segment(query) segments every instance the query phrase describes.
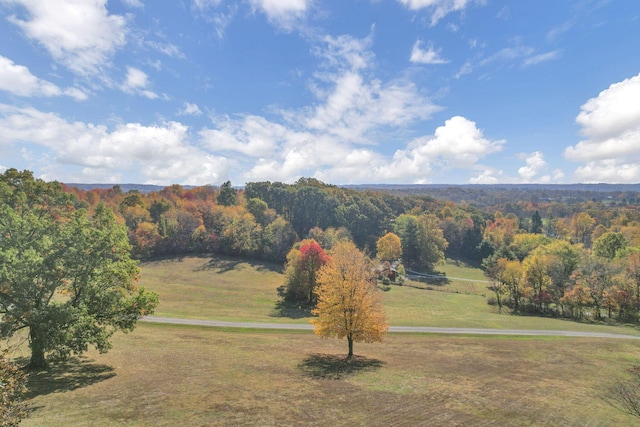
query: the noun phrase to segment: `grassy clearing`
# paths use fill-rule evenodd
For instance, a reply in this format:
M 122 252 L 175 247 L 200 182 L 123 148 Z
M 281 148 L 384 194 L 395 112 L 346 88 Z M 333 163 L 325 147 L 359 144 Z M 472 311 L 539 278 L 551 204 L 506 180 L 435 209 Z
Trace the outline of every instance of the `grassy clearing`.
M 275 264 L 253 263 L 232 258 L 216 257 L 183 257 L 143 263 L 141 284 L 159 293 L 160 303 L 155 314 L 161 316 L 216 320 L 294 323 L 307 323 L 309 313 L 303 310 L 288 310 L 281 314 L 276 308 L 278 303 L 277 288 L 284 284 L 284 277 Z M 392 286 L 390 291 L 384 294 L 384 303 L 390 323 L 394 325 L 417 326 L 464 327 L 516 329 L 540 329 L 592 331 L 633 334 L 640 334 L 639 330 L 629 327 L 606 326 L 556 319 L 499 314 L 496 308 L 487 305 L 486 300 L 479 292 L 456 293 L 437 290 L 431 291 L 410 286 Z M 479 271 L 470 267 L 451 264 L 446 264 L 447 274 L 456 277 L 477 277 Z M 477 289 L 485 285 L 476 282 Z M 419 288 L 425 285 L 414 283 Z M 485 287 L 483 292 L 489 295 Z M 453 284 L 449 286 L 466 286 Z
M 54 372 L 34 378 L 31 384 L 35 411 L 24 426 L 131 425 L 135 426 L 212 425 L 381 425 L 479 426 L 568 425 L 611 426 L 630 425 L 637 421 L 609 406 L 602 398 L 602 391 L 610 382 L 621 377 L 638 356 L 638 343 L 627 340 L 556 338 L 552 339 L 442 336 L 426 335 L 391 335 L 381 344 L 356 344 L 357 364 L 345 365 L 341 359 L 346 353 L 346 342 L 342 340 L 322 340 L 309 333 L 290 334 L 222 331 L 213 329 L 142 324 L 133 334 L 115 336 L 114 349 L 106 355 L 91 353 L 68 373 Z
M 275 308 L 278 301 L 277 288 L 285 283 L 279 265 L 274 264 L 254 262 L 225 257 L 202 257 L 191 256 L 171 258 L 143 263 L 140 285 L 159 293 L 160 303 L 154 314 L 161 316 L 201 319 L 212 319 L 234 321 L 291 322 L 290 318 L 279 318 Z

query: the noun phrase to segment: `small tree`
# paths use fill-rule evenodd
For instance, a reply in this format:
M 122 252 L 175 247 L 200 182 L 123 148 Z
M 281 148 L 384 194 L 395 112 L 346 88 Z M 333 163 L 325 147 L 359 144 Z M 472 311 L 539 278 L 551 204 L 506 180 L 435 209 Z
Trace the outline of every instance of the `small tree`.
M 221 188 L 216 200 L 218 204 L 225 206 L 229 206 L 238 205 L 238 200 L 237 191 L 233 188 L 230 181 L 226 181 L 226 182 L 222 184 Z
M 640 366 L 636 365 L 629 370 L 630 378 L 616 383 L 609 388 L 609 392 L 607 397 L 610 403 L 622 411 L 633 416 L 640 417 Z
M 287 285 L 286 298 L 291 301 L 294 301 L 312 306 L 316 304 L 316 298 L 315 291 L 317 283 L 317 273 L 320 268 L 329 261 L 329 257 L 315 240 L 311 239 L 307 239 L 300 242 L 299 248 L 293 247 L 287 256 L 287 266 L 286 270 L 287 280 Z
M 386 334 L 388 326 L 381 302 L 382 295 L 376 286 L 370 260 L 350 242 L 344 242 L 337 245 L 331 253 L 331 260 L 318 271 L 317 279 L 318 285 L 316 291 L 318 298 L 317 308 L 313 310 L 313 314 L 319 316 L 311 321 L 315 328 L 313 332 L 324 338 L 334 337 L 340 339 L 346 337 L 348 342 L 348 360 L 353 359 L 353 342 L 380 342 Z
M 394 233 L 389 232 L 379 239 L 376 244 L 377 254 L 377 258 L 383 261 L 388 261 L 390 262 L 398 260 L 402 255 L 402 250 L 401 241 L 398 235 Z

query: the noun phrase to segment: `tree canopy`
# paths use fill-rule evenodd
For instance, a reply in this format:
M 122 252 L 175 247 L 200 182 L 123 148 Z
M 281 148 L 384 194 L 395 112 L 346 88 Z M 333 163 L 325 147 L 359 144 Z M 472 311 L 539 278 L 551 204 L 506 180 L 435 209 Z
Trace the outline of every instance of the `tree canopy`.
M 137 262 L 131 259 L 126 227 L 116 222 L 113 211 L 103 205 L 97 205 L 93 214 L 89 215 L 84 209 L 75 209 L 76 199 L 70 194 L 63 192 L 60 184 L 34 179 L 31 173 L 8 169 L 0 178 L 0 312 L 2 319 L 0 326 L 0 337 L 6 338 L 23 329 L 28 330 L 31 353 L 30 368 L 46 367 L 46 356 L 51 359 L 63 359 L 72 353 L 83 353 L 91 344 L 101 351 L 110 349 L 109 337 L 118 330 L 131 331 L 141 316 L 151 313 L 157 304 L 157 295 L 136 287 L 134 283 L 138 275 Z
M 316 334 L 326 338 L 333 337 L 341 339 L 346 337 L 348 341 L 348 359 L 353 358 L 353 342 L 375 342 L 382 341 L 388 329 L 388 325 L 381 302 L 382 296 L 376 285 L 369 259 L 350 242 L 338 243 L 331 253 L 331 260 L 318 271 L 317 278 L 318 286 L 316 290 L 318 300 L 317 307 L 312 312 L 319 317 L 312 319 Z

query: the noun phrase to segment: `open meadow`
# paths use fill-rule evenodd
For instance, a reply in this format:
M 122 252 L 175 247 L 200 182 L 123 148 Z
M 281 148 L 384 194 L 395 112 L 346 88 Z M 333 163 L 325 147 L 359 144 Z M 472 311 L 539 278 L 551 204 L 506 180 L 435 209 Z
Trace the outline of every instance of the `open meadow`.
M 204 257 L 191 256 L 165 259 L 143 263 L 140 285 L 159 293 L 160 303 L 155 312 L 157 316 L 234 321 L 243 321 L 285 323 L 308 323 L 310 312 L 289 307 L 278 308 L 279 299 L 277 289 L 285 280 L 279 265 L 224 257 Z M 490 294 L 486 283 L 466 281 L 457 279 L 442 285 L 426 285 L 422 283 L 409 281 L 405 286 L 392 285 L 390 291 L 384 293 L 383 301 L 390 325 L 406 326 L 468 327 L 485 328 L 589 331 L 640 335 L 639 331 L 632 327 L 602 325 L 551 318 L 499 314 L 497 308 L 487 304 L 485 296 Z M 483 280 L 479 269 L 453 264 L 448 264 L 440 268 L 452 277 L 468 277 L 475 280 Z
M 34 411 L 24 426 L 145 426 L 264 425 L 477 426 L 611 426 L 632 425 L 637 420 L 613 407 L 606 399 L 608 386 L 628 375 L 626 371 L 639 360 L 640 341 L 627 339 L 409 334 L 389 334 L 382 344 L 355 343 L 356 362 L 345 364 L 346 340 L 322 340 L 309 331 L 285 331 L 213 328 L 140 323 L 133 333 L 114 336 L 114 348 L 105 355 L 94 351 L 65 365 L 32 376 L 29 386 Z M 308 322 L 305 310 L 279 310 L 276 288 L 284 283 L 277 266 L 221 257 L 184 257 L 143 263 L 141 284 L 161 294 L 157 315 L 216 320 L 300 323 Z M 392 325 L 556 329 L 638 334 L 637 329 L 501 314 L 486 303 L 480 287 L 467 294 L 454 290 L 424 290 L 418 282 L 405 286 L 392 286 L 383 299 Z M 456 277 L 462 277 L 465 267 L 456 266 Z
M 638 342 L 629 340 L 570 338 L 522 338 L 393 334 L 380 344 L 356 344 L 355 351 L 359 357 L 350 367 L 341 362 L 347 350 L 345 340 L 322 340 L 309 333 L 264 332 L 164 325 L 142 324 L 131 335 L 118 334 L 114 340 L 114 350 L 102 355 L 91 352 L 65 374 L 55 371 L 35 377 L 31 383 L 35 410 L 24 426 L 98 426 L 127 425 L 144 426 L 275 425 L 464 426 L 614 426 L 633 425 L 635 419 L 612 407 L 603 399 L 607 386 L 623 376 L 625 371 L 638 357 Z

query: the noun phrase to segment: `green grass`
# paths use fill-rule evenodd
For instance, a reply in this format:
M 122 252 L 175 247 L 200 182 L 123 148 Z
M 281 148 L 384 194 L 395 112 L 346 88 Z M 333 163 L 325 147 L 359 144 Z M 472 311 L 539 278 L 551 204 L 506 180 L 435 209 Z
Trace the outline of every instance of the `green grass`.
M 212 319 L 232 321 L 289 322 L 291 318 L 281 318 L 275 307 L 278 301 L 277 288 L 284 284 L 284 277 L 280 272 L 280 266 L 275 264 L 252 262 L 226 257 L 203 257 L 189 256 L 164 259 L 141 264 L 142 275 L 139 285 L 159 293 L 160 304 L 154 313 L 159 316 L 201 319 Z
M 506 339 L 502 337 L 471 337 L 397 334 L 389 336 L 382 344 L 355 344 L 356 363 L 348 365 L 341 361 L 347 350 L 345 340 L 322 340 L 309 333 L 261 333 L 249 331 L 226 331 L 194 327 L 141 324 L 133 334 L 114 336 L 114 349 L 106 354 L 88 353 L 88 357 L 66 367 L 37 375 L 31 381 L 33 413 L 23 426 L 156 426 L 297 425 L 440 426 L 463 425 L 535 426 L 568 425 L 611 426 L 633 425 L 637 420 L 620 412 L 605 402 L 603 395 L 607 385 L 623 377 L 625 370 L 638 360 L 638 342 L 626 340 L 567 338 Z
M 277 265 L 246 261 L 222 257 L 198 257 L 192 256 L 142 263 L 142 277 L 140 284 L 159 293 L 160 303 L 155 314 L 161 316 L 232 321 L 245 321 L 295 323 L 308 323 L 309 313 L 303 310 L 289 309 L 281 313 L 277 308 L 278 301 L 277 288 L 285 283 Z M 384 304 L 391 325 L 416 326 L 464 327 L 517 329 L 538 329 L 609 332 L 615 333 L 640 334 L 636 328 L 599 325 L 558 319 L 527 316 L 516 316 L 498 313 L 496 308 L 488 305 L 482 293 L 490 295 L 483 283 L 474 283 L 477 292 L 463 292 L 436 286 L 431 290 L 420 289 L 424 284 L 407 282 L 418 287 L 392 285 L 390 291 L 384 293 Z M 441 268 L 454 277 L 478 277 L 478 269 L 449 263 Z M 446 286 L 466 286 L 463 282 Z

